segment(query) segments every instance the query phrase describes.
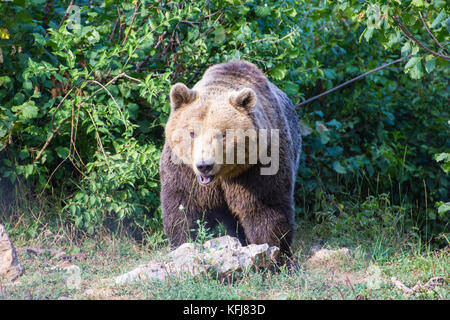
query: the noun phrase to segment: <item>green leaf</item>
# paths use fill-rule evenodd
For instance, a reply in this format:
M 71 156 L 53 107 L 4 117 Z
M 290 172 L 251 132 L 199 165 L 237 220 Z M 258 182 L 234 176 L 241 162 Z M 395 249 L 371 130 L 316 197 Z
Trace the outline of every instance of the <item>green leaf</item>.
M 96 197 L 92 195 L 90 196 L 89 197 L 89 203 L 88 201 L 89 206 L 92 206 L 90 207 L 94 206 L 94 205 L 96 201 Z
M 443 162 L 443 164 L 441 164 L 441 166 L 445 173 L 448 174 L 450 171 L 450 153 L 442 153 L 435 155 L 436 162 Z
M 372 37 L 373 34 L 375 29 L 373 28 L 370 28 L 366 29 L 364 33 L 364 37 L 367 42 L 369 42 Z
M 333 126 L 337 128 L 335 129 L 340 129 L 342 127 L 342 123 L 336 120 L 337 119 L 333 119 L 325 124 L 328 126 Z
M 7 87 L 8 87 L 10 83 L 11 84 L 12 81 L 10 77 L 6 76 L 1 76 L 0 79 L 0 87 L 4 86 Z
M 403 56 L 407 56 L 411 51 L 411 46 L 409 41 L 408 41 L 402 46 L 401 51 L 401 55 Z
M 29 101 L 27 102 L 26 102 L 21 105 L 12 107 L 11 110 L 14 112 L 19 112 L 19 118 L 22 119 L 32 119 L 36 117 L 37 117 L 38 113 L 39 110 L 34 101 Z
M 79 216 L 75 216 L 75 207 L 73 206 L 71 206 L 70 209 L 74 208 L 72 209 L 74 210 L 70 210 L 73 216 L 74 214 L 75 218 L 75 226 L 78 227 L 82 227 L 82 224 L 83 218 L 80 214 Z
M 277 80 L 282 80 L 285 76 L 287 72 L 285 65 L 279 64 L 277 66 L 272 69 L 269 73 L 269 75 L 273 78 Z
M 389 34 L 389 40 L 387 44 L 388 49 L 390 47 L 391 47 L 399 41 L 401 37 L 401 35 L 399 31 L 397 31 Z
M 220 25 L 215 29 L 214 34 L 214 39 L 215 43 L 219 44 L 226 40 L 226 36 L 224 26 Z
M 42 36 L 41 34 L 37 33 L 33 33 L 34 39 L 35 37 L 35 42 L 40 45 L 43 46 L 45 46 L 47 43 L 47 39 Z
M 441 153 L 436 155 L 435 154 L 435 158 L 437 162 L 441 162 L 442 161 L 446 162 L 450 162 L 450 153 Z
M 440 217 L 443 217 L 445 213 L 450 211 L 450 202 L 445 203 L 441 204 L 438 208 L 438 213 Z
M 426 56 L 425 61 L 425 69 L 427 72 L 428 73 L 432 72 L 435 69 L 436 65 L 436 56 L 429 54 L 431 55 Z
M 258 6 L 256 7 L 255 8 L 255 14 L 258 16 L 263 18 L 269 16 L 271 12 L 271 8 L 266 6 Z
M 408 69 L 413 67 L 418 63 L 420 62 L 421 58 L 422 57 L 412 57 L 412 59 L 411 57 L 405 66 L 405 69 Z
M 71 255 L 75 255 L 81 252 L 81 249 L 79 247 L 75 246 L 73 246 L 69 252 Z
M 366 31 L 367 33 L 368 28 L 365 28 L 361 34 L 359 38 L 359 43 L 363 42 L 362 41 L 363 36 L 364 38 Z
M 34 165 L 30 164 L 24 167 L 24 174 L 25 178 L 28 178 L 33 172 L 34 167 L 32 166 Z
M 59 157 L 63 159 L 65 159 L 69 154 L 69 149 L 66 147 L 59 147 L 55 148 L 55 150 L 58 156 Z
M 23 82 L 23 88 L 26 90 L 31 90 L 33 88 L 32 83 L 31 81 L 27 80 Z
M 419 63 L 415 64 L 413 68 L 410 69 L 410 75 L 412 79 L 420 79 L 423 77 L 424 73 L 423 66 L 422 68 L 422 64 L 419 60 Z
M 445 9 L 441 11 L 432 23 L 431 26 L 433 29 L 437 27 L 440 27 L 440 23 L 445 19 L 447 14 Z
M 290 16 L 291 17 L 295 17 L 297 14 L 297 10 L 296 12 L 295 8 L 291 7 L 293 8 L 290 8 L 285 11 L 286 15 Z
M 284 91 L 290 96 L 296 95 L 298 94 L 300 89 L 299 87 L 300 86 L 295 83 L 291 82 L 287 82 L 284 87 Z
M 345 168 L 345 167 L 342 166 L 339 161 L 334 161 L 332 165 L 333 168 L 337 173 L 342 174 L 346 174 L 347 172 Z
M 324 145 L 325 145 L 330 141 L 330 137 L 328 133 L 326 132 L 328 131 L 321 131 L 319 134 L 320 142 Z

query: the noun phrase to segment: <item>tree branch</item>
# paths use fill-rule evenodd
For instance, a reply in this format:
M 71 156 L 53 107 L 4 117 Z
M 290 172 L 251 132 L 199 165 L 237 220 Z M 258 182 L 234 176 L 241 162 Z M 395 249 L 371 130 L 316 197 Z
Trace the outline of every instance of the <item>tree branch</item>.
M 63 124 L 71 118 L 71 116 L 69 116 L 62 120 L 61 122 L 56 128 L 52 130 L 52 132 L 46 141 L 33 162 L 33 163 L 39 160 L 45 150 L 54 137 L 55 135 L 59 130 Z
M 74 3 L 74 0 L 72 0 L 69 5 L 62 19 L 57 28 L 58 29 L 59 29 L 67 18 L 69 14 L 69 10 L 70 10 Z
M 447 56 L 434 51 L 430 49 L 423 44 L 410 33 L 406 27 L 402 24 L 398 18 L 398 16 L 394 16 L 393 18 L 397 23 L 399 27 L 408 38 L 416 43 L 425 50 L 430 53 L 441 58 L 448 60 L 450 60 L 450 56 Z
M 402 58 L 400 58 L 391 62 L 378 67 L 367 72 L 363 74 L 345 82 L 335 87 L 320 94 L 300 103 L 295 106 L 295 108 L 299 108 L 299 107 L 309 103 L 319 98 L 337 90 L 343 87 L 360 79 L 365 77 L 370 74 L 385 68 L 397 63 L 401 62 L 411 57 L 413 55 L 409 55 Z
M 131 21 L 130 26 L 125 36 L 125 37 L 122 42 L 122 45 L 124 45 L 128 37 L 133 25 L 135 18 L 137 14 L 137 12 L 139 8 L 139 1 L 137 1 L 134 12 L 132 16 L 132 17 Z
M 116 7 L 118 14 L 118 16 L 115 22 L 115 24 L 112 31 L 110 35 L 110 41 L 111 43 L 114 37 L 115 32 L 120 21 L 121 16 L 120 11 L 118 7 Z
M 421 19 L 424 26 L 428 33 L 439 47 L 445 52 L 448 53 L 448 50 L 439 43 L 439 42 L 431 31 L 428 27 L 427 24 L 424 19 L 420 11 L 419 10 L 419 15 Z

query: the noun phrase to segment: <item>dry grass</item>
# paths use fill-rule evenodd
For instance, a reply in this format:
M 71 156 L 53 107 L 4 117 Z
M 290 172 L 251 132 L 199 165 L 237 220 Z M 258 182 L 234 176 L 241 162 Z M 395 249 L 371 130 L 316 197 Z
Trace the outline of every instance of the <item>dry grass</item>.
M 448 299 L 449 261 L 448 251 L 416 253 L 410 252 L 400 253 L 389 261 L 370 261 L 364 251 L 360 248 L 347 252 L 343 250 L 332 251 L 316 250 L 312 247 L 303 246 L 296 251 L 300 267 L 295 273 L 284 269 L 277 273 L 268 271 L 250 272 L 238 280 L 230 283 L 222 283 L 211 277 L 169 279 L 163 282 L 141 283 L 119 286 L 114 284 L 115 277 L 153 259 L 163 259 L 169 250 L 168 246 L 154 247 L 133 242 L 127 237 L 112 237 L 106 234 L 99 234 L 94 237 L 69 241 L 58 234 L 52 236 L 48 232 L 25 244 L 65 252 L 67 256 L 52 255 L 49 251 L 43 254 L 35 254 L 19 249 L 18 256 L 25 269 L 25 274 L 15 281 L 1 280 L 0 299 L 363 299 L 409 299 L 413 298 L 428 299 Z M 395 275 L 406 284 L 413 284 L 420 280 L 424 283 L 433 276 L 442 276 L 447 279 L 443 286 L 408 298 L 389 281 L 391 275 Z M 79 268 L 79 284 L 75 286 L 70 285 L 71 270 L 75 267 Z

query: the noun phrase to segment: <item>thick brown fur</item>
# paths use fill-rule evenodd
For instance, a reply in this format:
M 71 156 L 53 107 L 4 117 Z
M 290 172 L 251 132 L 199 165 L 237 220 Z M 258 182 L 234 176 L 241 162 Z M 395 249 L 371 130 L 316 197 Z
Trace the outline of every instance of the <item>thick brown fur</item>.
M 178 246 L 196 235 L 190 232 L 197 228 L 196 220 L 205 220 L 211 228 L 219 222 L 224 225 L 229 235 L 240 237 L 241 242 L 259 244 L 266 243 L 280 247 L 283 253 L 289 256 L 295 232 L 294 209 L 294 191 L 295 179 L 301 148 L 301 136 L 295 108 L 288 97 L 267 79 L 255 65 L 244 61 L 233 61 L 211 66 L 199 82 L 190 90 L 182 84 L 176 84 L 171 91 L 172 110 L 166 129 L 166 142 L 161 156 L 160 170 L 162 190 L 161 195 L 164 229 L 173 246 Z M 180 155 L 184 163 L 175 164 L 171 158 L 172 150 L 178 145 L 173 133 L 178 128 L 189 130 L 193 120 L 200 122 L 202 126 L 209 126 L 223 130 L 229 128 L 256 129 L 279 129 L 279 171 L 274 175 L 260 175 L 261 164 L 224 165 L 217 168 L 216 178 L 208 185 L 202 185 L 198 182 L 191 154 Z

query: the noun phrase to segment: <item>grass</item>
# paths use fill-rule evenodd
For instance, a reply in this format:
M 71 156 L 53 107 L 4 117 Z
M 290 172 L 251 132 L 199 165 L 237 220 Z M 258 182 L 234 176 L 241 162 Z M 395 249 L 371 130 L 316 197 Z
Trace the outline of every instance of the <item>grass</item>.
M 300 222 L 295 254 L 301 266 L 295 272 L 284 270 L 276 273 L 266 270 L 248 272 L 238 279 L 230 282 L 220 282 L 210 275 L 194 278 L 171 278 L 161 282 L 138 283 L 120 286 L 114 284 L 115 277 L 153 259 L 163 259 L 169 250 L 167 244 L 156 247 L 133 242 L 130 238 L 105 234 L 99 234 L 92 238 L 81 239 L 75 244 L 61 237 L 57 239 L 48 232 L 26 244 L 30 246 L 71 251 L 76 259 L 72 261 L 65 261 L 49 254 L 43 255 L 35 255 L 18 248 L 19 259 L 25 268 L 25 274 L 15 281 L 1 280 L 0 299 L 250 299 L 450 299 L 448 287 L 450 265 L 448 248 L 444 250 L 434 251 L 428 249 L 420 250 L 402 249 L 391 256 L 375 258 L 371 255 L 370 248 L 358 246 L 352 248 L 353 256 L 338 256 L 315 265 L 309 260 L 317 240 L 313 233 L 313 226 Z M 411 288 L 419 281 L 426 283 L 431 277 L 440 276 L 447 278 L 444 285 L 408 298 L 390 282 L 390 276 L 394 276 Z M 69 271 L 75 264 L 81 273 L 79 286 L 71 286 Z M 323 246 L 330 248 L 339 249 L 342 239 L 331 238 Z
M 19 214 L 19 219 L 2 219 L 17 249 L 19 259 L 26 272 L 14 282 L 0 278 L 0 299 L 221 299 L 450 299 L 448 286 L 450 278 L 449 246 L 439 250 L 433 250 L 412 232 L 415 228 L 408 227 L 407 214 L 404 209 L 390 205 L 387 195 L 377 197 L 368 197 L 364 202 L 341 205 L 338 214 L 331 213 L 332 207 L 316 214 L 317 220 L 313 222 L 300 219 L 297 224 L 297 237 L 293 249 L 299 264 L 298 270 L 292 271 L 285 270 L 275 273 L 267 270 L 249 271 L 240 277 L 229 282 L 220 282 L 210 274 L 195 278 L 183 277 L 171 278 L 161 282 L 136 283 L 120 286 L 114 283 L 115 277 L 151 260 L 164 260 L 170 249 L 158 234 L 148 235 L 143 242 L 137 242 L 123 232 L 114 233 L 104 231 L 91 235 L 79 235 L 69 226 L 63 224 L 49 225 L 38 220 L 46 214 L 35 207 L 26 208 L 32 215 Z M 444 284 L 432 290 L 424 291 L 412 296 L 405 296 L 403 292 L 394 286 L 390 280 L 393 276 L 410 288 L 418 282 L 425 283 L 432 277 L 445 277 Z M 312 257 L 317 248 L 337 249 L 347 247 L 353 255 L 336 255 L 331 258 L 315 261 Z M 29 247 L 62 250 L 71 256 L 71 260 L 65 260 L 49 253 L 38 255 L 27 252 L 23 247 Z M 30 222 L 25 219 L 32 216 L 38 218 Z M 212 235 L 204 234 L 205 239 Z

